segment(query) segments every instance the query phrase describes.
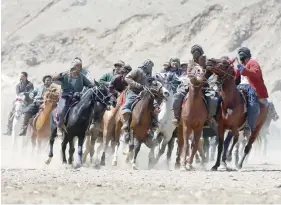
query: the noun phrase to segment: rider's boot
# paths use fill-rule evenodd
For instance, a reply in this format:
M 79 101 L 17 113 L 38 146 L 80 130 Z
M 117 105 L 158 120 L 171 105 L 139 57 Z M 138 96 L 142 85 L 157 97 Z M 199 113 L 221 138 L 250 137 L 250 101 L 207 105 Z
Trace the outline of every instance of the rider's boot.
M 188 92 L 188 90 L 183 87 L 179 87 L 175 95 L 174 96 L 173 108 L 174 114 L 174 119 L 172 119 L 173 124 L 176 126 L 178 126 L 179 125 L 181 113 L 181 109 L 184 98 Z
M 26 134 L 29 121 L 31 119 L 32 115 L 29 113 L 25 113 L 24 116 L 23 122 L 21 130 L 19 134 L 19 136 L 25 136 Z
M 124 137 L 125 142 L 129 142 L 130 138 L 129 129 L 130 124 L 129 126 L 130 113 L 128 112 L 124 113 L 123 113 L 121 118 L 122 124 L 123 124 L 121 128 L 121 132 Z
M 157 130 L 159 126 L 158 119 L 158 115 L 160 111 L 160 108 L 155 106 L 154 109 L 153 113 L 152 114 L 152 122 L 151 127 L 152 131 L 156 131 Z

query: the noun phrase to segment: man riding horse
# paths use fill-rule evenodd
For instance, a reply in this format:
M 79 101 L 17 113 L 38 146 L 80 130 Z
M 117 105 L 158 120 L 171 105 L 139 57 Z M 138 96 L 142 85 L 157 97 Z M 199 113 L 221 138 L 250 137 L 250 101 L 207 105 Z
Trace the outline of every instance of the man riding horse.
M 37 89 L 32 91 L 29 95 L 32 100 L 33 98 L 33 103 L 30 104 L 24 111 L 24 118 L 20 134 L 19 135 L 19 136 L 23 136 L 27 134 L 26 133 L 29 121 L 34 115 L 38 113 L 40 106 L 42 105 L 44 96 L 47 90 L 50 86 L 52 83 L 52 77 L 49 75 L 45 75 L 42 80 L 44 84 L 44 85 Z
M 268 92 L 264 82 L 261 68 L 257 61 L 251 58 L 251 54 L 250 49 L 246 47 L 241 47 L 238 51 L 239 58 L 242 64 L 239 64 L 237 67 L 241 75 L 246 77 L 251 87 L 255 90 L 257 95 L 258 101 L 268 107 Z M 247 118 L 248 123 L 249 127 L 249 132 L 252 132 L 254 129 L 255 121 L 258 116 L 260 111 L 259 108 L 259 104 L 254 102 L 248 102 L 248 108 L 249 107 Z M 249 106 L 250 105 L 252 105 L 251 108 Z
M 72 64 L 70 71 L 68 71 L 61 73 L 56 76 L 52 77 L 53 81 L 60 81 L 61 83 L 62 93 L 58 103 L 57 111 L 58 117 L 58 125 L 57 125 L 60 130 L 62 130 L 64 123 L 65 116 L 67 112 L 70 107 L 71 103 L 75 97 L 79 96 L 82 91 L 84 86 L 87 87 L 93 87 L 92 83 L 86 76 L 81 73 L 82 63 L 81 61 L 73 61 Z
M 126 75 L 130 72 L 131 72 L 132 69 L 130 65 L 125 65 L 124 67 L 120 68 L 120 69 L 117 74 L 113 77 L 109 84 L 108 88 L 109 88 L 111 93 L 117 92 L 115 96 L 117 99 L 117 95 L 118 95 L 124 91 L 128 84 L 127 83 L 125 80 Z
M 150 80 L 151 80 L 152 70 L 154 64 L 150 59 L 146 59 L 140 67 L 129 72 L 125 78 L 125 80 L 128 85 L 128 89 L 125 96 L 125 103 L 121 111 L 122 117 L 122 121 L 123 125 L 121 129 L 121 132 L 123 132 L 126 140 L 130 139 L 129 138 L 129 133 L 130 119 L 132 112 L 132 105 L 135 101 L 139 94 L 144 88 L 144 86 L 148 85 Z M 157 129 L 158 123 L 156 119 L 157 119 L 157 113 L 158 105 L 155 101 L 154 106 L 154 110 L 152 118 L 152 123 L 151 127 L 153 130 Z
M 174 111 L 174 119 L 172 120 L 175 125 L 178 125 L 180 119 L 181 111 L 181 107 L 184 97 L 187 95 L 188 91 L 188 87 L 183 84 L 179 86 L 176 93 L 174 97 L 173 109 Z M 191 53 L 193 56 L 193 61 L 199 64 L 199 65 L 205 69 L 206 67 L 206 63 L 205 65 L 206 59 L 206 55 L 205 57 L 204 52 L 201 46 L 197 45 L 193 45 L 191 49 Z M 207 79 L 213 74 L 207 72 L 206 76 L 206 80 Z
M 119 71 L 124 65 L 125 67 L 125 63 L 122 61 L 120 60 L 115 63 L 114 64 L 114 69 L 110 72 L 106 73 L 100 78 L 99 83 L 106 84 L 104 85 L 109 85 L 109 84 L 112 79 Z
M 21 72 L 20 77 L 20 82 L 16 87 L 16 95 L 18 95 L 22 93 L 29 93 L 34 90 L 34 87 L 32 83 L 28 79 L 28 74 L 25 72 Z M 4 135 L 11 135 L 12 129 L 12 124 L 14 115 L 14 111 L 15 107 L 14 108 L 14 103 L 13 101 L 13 106 L 8 118 L 8 123 L 6 133 L 5 131 Z M 30 103 L 29 101 L 28 103 Z

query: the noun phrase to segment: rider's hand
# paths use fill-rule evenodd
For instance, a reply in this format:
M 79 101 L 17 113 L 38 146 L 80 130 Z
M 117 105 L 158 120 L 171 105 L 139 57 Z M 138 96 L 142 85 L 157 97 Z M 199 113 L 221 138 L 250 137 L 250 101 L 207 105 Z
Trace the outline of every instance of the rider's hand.
M 240 64 L 238 64 L 237 67 L 239 72 L 242 73 L 243 72 L 245 68 L 244 65 Z

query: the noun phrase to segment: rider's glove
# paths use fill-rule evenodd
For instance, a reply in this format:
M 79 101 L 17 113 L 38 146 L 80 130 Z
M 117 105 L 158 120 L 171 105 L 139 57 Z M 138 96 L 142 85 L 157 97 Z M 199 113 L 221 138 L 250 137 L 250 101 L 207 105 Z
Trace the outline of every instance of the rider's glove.
M 243 72 L 245 68 L 244 65 L 240 64 L 238 64 L 237 67 L 239 72 L 242 73 Z

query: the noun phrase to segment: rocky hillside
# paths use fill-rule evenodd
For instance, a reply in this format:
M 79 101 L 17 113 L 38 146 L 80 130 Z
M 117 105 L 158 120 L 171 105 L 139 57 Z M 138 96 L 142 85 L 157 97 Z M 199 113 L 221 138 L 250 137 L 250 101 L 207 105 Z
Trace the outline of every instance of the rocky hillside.
M 148 0 L 136 1 L 120 0 L 116 1 L 108 0 L 99 1 L 95 0 L 3 0 L 1 9 L 2 13 L 2 48 L 1 52 L 2 66 L 2 94 L 13 97 L 14 87 L 19 72 L 25 70 L 30 73 L 30 78 L 39 84 L 42 75 L 66 70 L 75 56 L 80 56 L 86 66 L 90 68 L 93 77 L 97 78 L 104 72 L 110 70 L 115 60 L 121 59 L 136 67 L 146 58 L 150 58 L 156 63 L 156 69 L 160 69 L 163 62 L 174 56 L 178 56 L 183 60 L 190 59 L 190 47 L 196 43 L 202 45 L 208 57 L 219 57 L 227 54 L 234 57 L 239 46 L 249 46 L 254 57 L 258 59 L 262 67 L 265 80 L 271 90 L 275 84 L 275 96 L 281 97 L 280 91 L 281 85 L 276 82 L 281 77 L 281 0 L 251 0 L 245 1 L 207 0 Z

